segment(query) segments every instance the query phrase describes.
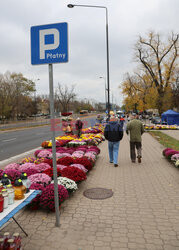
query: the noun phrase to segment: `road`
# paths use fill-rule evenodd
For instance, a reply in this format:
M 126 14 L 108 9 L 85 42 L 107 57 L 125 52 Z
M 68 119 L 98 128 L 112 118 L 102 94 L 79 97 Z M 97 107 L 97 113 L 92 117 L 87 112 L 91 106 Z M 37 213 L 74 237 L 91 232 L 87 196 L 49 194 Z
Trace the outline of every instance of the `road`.
M 51 135 L 50 126 L 42 126 L 40 127 L 32 128 L 17 130 L 10 131 L 0 132 L 0 161 L 2 161 L 15 156 L 31 150 L 35 148 L 40 147 L 42 142 L 46 140 L 50 140 L 51 139 Z M 94 118 L 85 118 L 84 127 L 86 127 L 91 126 L 93 121 L 94 121 Z M 63 135 L 65 133 L 62 131 L 55 131 L 55 136 Z M 62 129 L 57 129 L 60 130 Z
M 51 135 L 50 126 L 44 126 L 42 127 L 32 128 L 20 130 L 4 132 L 0 133 L 0 161 L 7 159 L 16 155 L 20 154 L 38 147 L 41 145 L 42 141 L 50 139 Z

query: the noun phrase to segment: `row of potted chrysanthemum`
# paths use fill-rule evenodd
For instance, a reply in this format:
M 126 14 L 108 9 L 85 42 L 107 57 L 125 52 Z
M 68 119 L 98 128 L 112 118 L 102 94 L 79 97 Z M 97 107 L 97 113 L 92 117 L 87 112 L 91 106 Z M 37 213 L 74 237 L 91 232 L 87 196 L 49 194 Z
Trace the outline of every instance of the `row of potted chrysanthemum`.
M 163 150 L 163 154 L 167 159 L 173 163 L 174 163 L 175 167 L 179 168 L 179 151 L 169 148 L 167 148 Z
M 77 136 L 78 135 L 65 135 L 56 137 L 56 146 L 59 147 L 67 146 L 68 147 L 75 147 L 85 145 L 97 145 L 102 141 L 104 140 L 104 136 L 103 134 L 104 130 L 104 126 L 100 124 L 97 126 L 90 127 L 88 128 L 82 129 L 82 133 L 79 139 Z M 46 141 L 42 142 L 41 146 L 44 148 L 51 148 L 52 146 L 52 141 L 50 140 L 48 141 Z
M 21 173 L 27 173 L 28 178 L 31 183 L 30 189 L 34 189 L 41 190 L 42 194 L 36 197 L 30 205 L 34 208 L 46 208 L 50 210 L 54 210 L 54 186 L 52 185 L 53 175 L 53 164 L 51 150 L 39 150 L 35 152 L 35 157 L 25 158 L 20 164 L 16 163 L 10 164 L 6 166 L 4 172 L 2 169 L 0 172 L 0 179 L 5 172 L 11 181 L 13 183 L 16 179 L 20 177 Z M 91 170 L 94 165 L 100 150 L 95 146 L 90 147 L 86 146 L 82 146 L 75 149 L 69 149 L 63 148 L 59 149 L 59 154 L 57 151 L 57 169 L 58 183 L 59 199 L 60 203 L 69 196 L 69 193 L 74 192 L 77 188 L 77 184 L 87 178 L 86 173 Z
M 165 125 L 160 124 L 156 125 L 144 125 L 145 130 L 175 130 L 179 129 L 179 126 L 177 125 Z

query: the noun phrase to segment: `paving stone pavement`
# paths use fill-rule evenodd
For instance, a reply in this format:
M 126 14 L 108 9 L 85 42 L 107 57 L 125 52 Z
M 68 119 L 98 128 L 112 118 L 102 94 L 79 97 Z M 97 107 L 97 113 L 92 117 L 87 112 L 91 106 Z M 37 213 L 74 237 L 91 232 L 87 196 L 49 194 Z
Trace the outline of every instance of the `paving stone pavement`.
M 14 222 L 12 222 L 3 229 L 3 231 L 16 232 L 20 232 L 23 238 L 22 242 L 25 250 L 48 250 L 52 249 L 73 250 L 144 250 L 179 250 L 179 171 L 162 156 L 162 151 L 163 147 L 151 136 L 147 132 L 143 136 L 143 154 L 142 163 L 131 163 L 129 156 L 129 142 L 126 134 L 120 144 L 119 157 L 119 167 L 115 168 L 109 163 L 107 147 L 107 141 L 99 145 L 101 152 L 94 168 L 88 175 L 86 181 L 81 183 L 78 190 L 67 200 L 62 205 L 60 212 L 60 228 L 54 227 L 55 221 L 55 214 L 42 211 L 30 211 L 26 209 L 22 213 L 18 215 L 18 220 L 30 236 L 26 238 Z M 97 187 L 112 189 L 114 193 L 111 198 L 103 200 L 91 200 L 83 196 L 84 190 Z

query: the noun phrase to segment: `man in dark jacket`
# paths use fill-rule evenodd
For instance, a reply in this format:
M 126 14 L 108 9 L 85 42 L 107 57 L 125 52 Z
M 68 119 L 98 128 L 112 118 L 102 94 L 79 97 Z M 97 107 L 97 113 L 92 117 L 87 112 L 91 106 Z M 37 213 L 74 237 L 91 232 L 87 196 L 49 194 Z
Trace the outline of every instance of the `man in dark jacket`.
M 123 137 L 123 126 L 118 122 L 117 118 L 114 117 L 116 116 L 112 116 L 110 119 L 109 123 L 106 126 L 104 131 L 104 135 L 105 137 L 108 141 L 108 148 L 110 163 L 114 163 L 114 167 L 117 167 L 118 165 L 118 157 L 119 145 L 120 141 Z
M 78 137 L 82 136 L 81 135 L 81 130 L 83 126 L 83 122 L 79 119 L 81 118 L 77 118 L 75 125 L 75 129 L 76 127 Z

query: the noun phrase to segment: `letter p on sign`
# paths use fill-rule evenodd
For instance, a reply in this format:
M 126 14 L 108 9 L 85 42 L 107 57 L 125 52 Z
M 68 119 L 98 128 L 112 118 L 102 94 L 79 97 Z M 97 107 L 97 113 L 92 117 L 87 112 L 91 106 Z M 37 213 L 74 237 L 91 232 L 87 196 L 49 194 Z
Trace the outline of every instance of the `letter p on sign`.
M 31 62 L 33 65 L 40 64 L 47 64 L 58 63 L 67 62 L 68 60 L 68 39 L 67 34 L 68 32 L 67 27 L 68 29 L 67 23 L 58 23 L 54 24 L 51 24 L 31 27 Z
M 47 29 L 41 30 L 39 31 L 40 43 L 40 59 L 45 59 L 45 51 L 48 50 L 53 50 L 59 47 L 60 41 L 60 34 L 58 30 L 53 28 L 54 29 Z M 47 36 L 48 35 L 53 35 L 54 39 L 53 38 L 54 42 L 51 44 L 45 44 L 45 36 Z

